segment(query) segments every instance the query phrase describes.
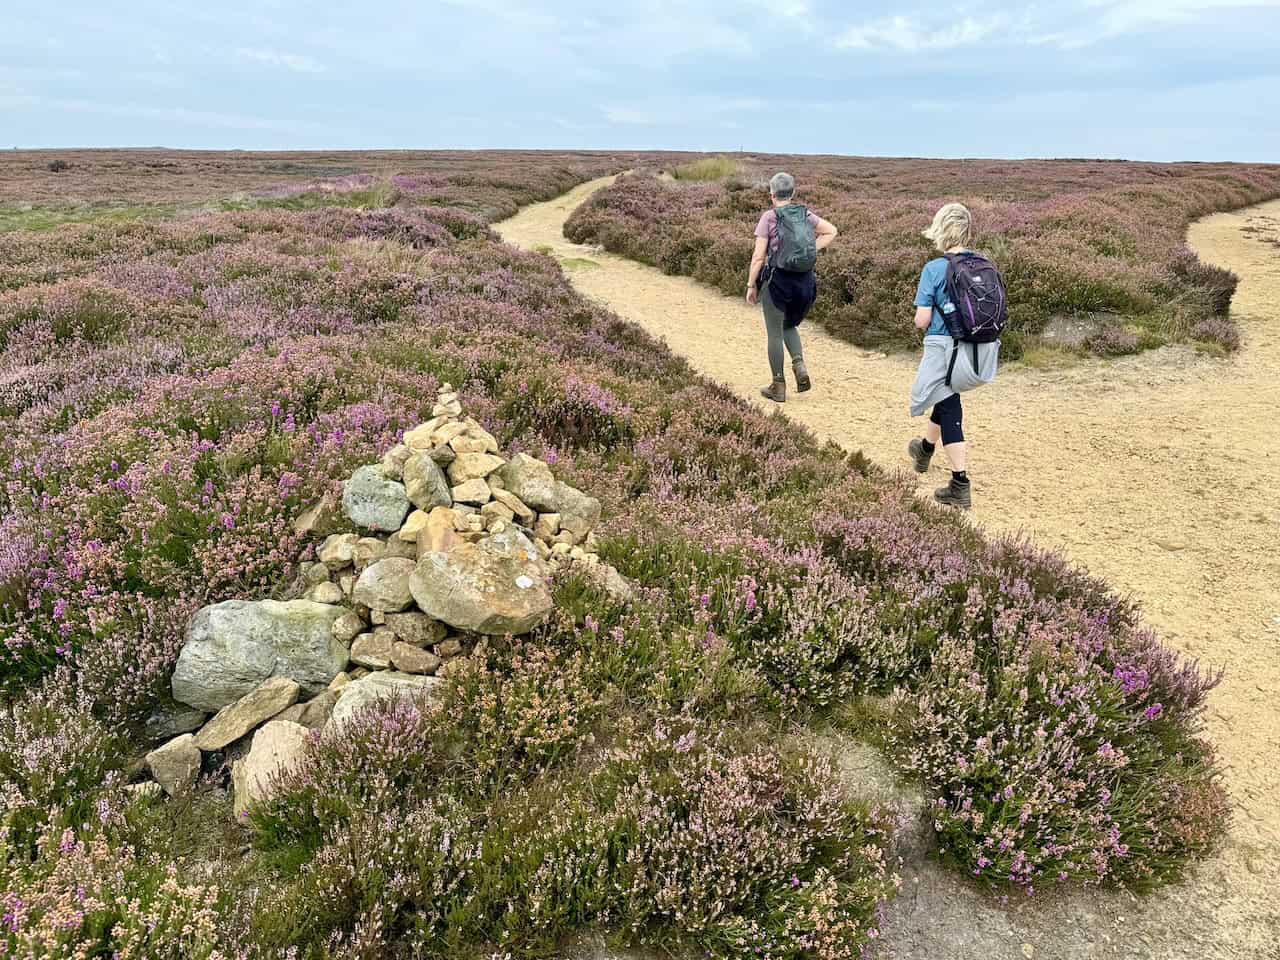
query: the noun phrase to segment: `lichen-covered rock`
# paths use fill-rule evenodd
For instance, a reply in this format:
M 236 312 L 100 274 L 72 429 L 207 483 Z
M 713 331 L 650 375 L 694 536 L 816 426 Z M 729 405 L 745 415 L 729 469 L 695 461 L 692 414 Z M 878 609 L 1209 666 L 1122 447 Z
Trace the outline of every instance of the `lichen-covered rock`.
M 190 791 L 194 787 L 201 768 L 201 753 L 195 744 L 193 735 L 186 732 L 145 755 L 145 762 L 153 777 L 167 795 L 173 796 Z
M 332 690 L 326 690 L 305 703 L 296 703 L 279 714 L 271 721 L 286 720 L 300 724 L 309 729 L 319 729 L 327 722 L 338 699 L 337 693 Z
M 230 600 L 202 608 L 191 618 L 172 680 L 173 699 L 210 713 L 239 700 L 271 676 L 284 676 L 296 681 L 308 696 L 320 692 L 348 662 L 348 648 L 333 636 L 333 623 L 345 612 L 341 607 L 307 600 L 277 601 Z
M 332 630 L 335 639 L 344 644 L 348 644 L 365 629 L 365 624 L 362 618 L 351 611 L 346 611 L 333 623 Z
M 518 453 L 498 471 L 507 491 L 519 498 L 530 507 L 540 512 L 553 512 L 557 510 L 556 481 L 548 464 L 524 453 Z
M 344 485 L 343 502 L 344 513 L 350 521 L 360 527 L 387 532 L 393 532 L 399 529 L 410 509 L 410 504 L 405 485 L 397 481 L 386 478 L 380 464 L 361 466 Z
M 361 634 L 352 644 L 351 653 L 352 663 L 375 670 L 385 670 L 390 666 L 392 646 L 396 640 L 394 633 L 387 628 L 381 628 L 370 633 Z
M 271 677 L 248 694 L 219 711 L 195 736 L 195 744 L 200 750 L 208 752 L 220 750 L 239 739 L 259 725 L 272 718 L 296 702 L 300 692 L 299 684 L 286 677 Z
M 352 596 L 353 602 L 384 613 L 402 611 L 411 605 L 413 599 L 409 586 L 409 579 L 415 568 L 415 561 L 405 558 L 390 558 L 373 563 L 362 572 L 353 589 Z
M 485 480 L 480 478 L 474 478 L 454 487 L 451 492 L 452 499 L 458 503 L 478 506 L 488 502 L 491 498 L 492 492 Z
M 484 479 L 504 465 L 504 461 L 499 457 L 482 452 L 458 452 L 455 446 L 456 457 L 447 470 L 448 479 L 455 486 L 474 479 Z
M 321 545 L 317 553 L 318 559 L 331 571 L 337 571 L 352 564 L 356 545 L 361 538 L 355 534 L 331 534 Z
M 426 453 L 412 455 L 405 463 L 403 472 L 405 488 L 413 505 L 420 510 L 429 511 L 436 506 L 450 506 L 452 502 L 449 483 L 439 465 Z
M 441 681 L 434 677 L 407 674 L 394 671 L 378 671 L 350 681 L 344 687 L 325 730 L 327 735 L 339 734 L 360 712 L 378 701 L 414 700 L 420 697 L 437 697 Z
M 381 462 L 382 473 L 386 478 L 394 480 L 401 480 L 403 476 L 403 467 L 413 452 L 407 445 L 402 443 L 395 446 L 384 455 Z
M 144 730 L 147 739 L 154 742 L 167 741 L 182 734 L 197 730 L 205 721 L 208 715 L 205 711 L 174 702 L 167 701 L 158 705 L 146 718 Z
M 601 506 L 598 500 L 567 484 L 554 478 L 549 465 L 526 454 L 519 453 L 498 472 L 507 490 L 536 511 L 547 513 L 561 514 L 561 524 L 584 538 L 600 518 Z
M 307 594 L 307 599 L 318 603 L 334 605 L 342 603 L 344 599 L 343 591 L 338 584 L 326 581 L 311 588 Z
M 410 674 L 421 674 L 425 675 L 434 674 L 441 664 L 440 658 L 430 651 L 401 641 L 397 641 L 392 645 L 391 656 L 392 665 L 395 669 Z
M 545 568 L 528 539 L 512 528 L 474 544 L 462 542 L 446 552 L 430 552 L 422 556 L 410 580 L 410 589 L 419 608 L 429 616 L 460 630 L 493 635 L 526 633 L 545 619 L 553 605 Z
M 400 640 L 418 646 L 428 646 L 439 642 L 447 636 L 447 627 L 423 613 L 415 611 L 409 612 L 388 614 L 386 620 L 387 625 Z
M 308 728 L 298 723 L 285 720 L 272 720 L 255 733 L 248 754 L 232 766 L 235 814 L 239 816 L 248 810 L 250 805 L 269 799 L 277 778 L 300 764 L 305 756 Z

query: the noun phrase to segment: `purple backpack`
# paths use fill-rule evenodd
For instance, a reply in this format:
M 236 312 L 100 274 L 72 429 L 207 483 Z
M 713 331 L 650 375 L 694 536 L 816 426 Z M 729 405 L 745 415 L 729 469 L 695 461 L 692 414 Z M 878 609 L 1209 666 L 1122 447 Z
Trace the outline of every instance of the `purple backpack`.
M 992 262 L 979 254 L 967 251 L 946 255 L 947 265 L 945 280 L 945 289 L 950 302 L 941 308 L 950 334 L 955 340 L 976 343 L 987 343 L 997 341 L 1007 322 L 1007 309 L 1005 288 L 1003 278 Z

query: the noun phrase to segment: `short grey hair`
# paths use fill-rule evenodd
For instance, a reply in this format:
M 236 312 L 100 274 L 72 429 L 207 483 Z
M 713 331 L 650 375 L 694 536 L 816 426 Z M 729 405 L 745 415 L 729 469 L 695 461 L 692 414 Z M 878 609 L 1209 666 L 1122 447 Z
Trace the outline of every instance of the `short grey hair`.
M 786 172 L 778 172 L 769 180 L 769 191 L 771 196 L 781 199 L 790 199 L 795 193 L 795 178 Z

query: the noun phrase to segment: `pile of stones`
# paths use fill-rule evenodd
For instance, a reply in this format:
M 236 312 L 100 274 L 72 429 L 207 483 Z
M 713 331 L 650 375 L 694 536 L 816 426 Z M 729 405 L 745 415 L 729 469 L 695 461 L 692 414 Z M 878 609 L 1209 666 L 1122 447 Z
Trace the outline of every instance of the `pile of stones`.
M 313 562 L 305 564 L 291 600 L 228 600 L 199 610 L 190 621 L 172 680 L 173 701 L 148 720 L 148 735 L 164 743 L 146 756 L 146 765 L 161 790 L 170 795 L 191 789 L 209 761 L 231 762 L 237 814 L 265 796 L 275 775 L 301 757 L 310 730 L 336 736 L 363 707 L 379 700 L 427 696 L 471 658 L 483 657 L 488 637 L 522 635 L 540 625 L 552 611 L 551 577 L 559 566 L 575 564 L 617 600 L 631 599 L 629 584 L 596 554 L 600 501 L 555 478 L 549 464 L 522 453 L 502 458 L 496 439 L 471 418 L 464 418 L 458 396 L 445 384 L 429 421 L 406 432 L 380 463 L 362 466 L 344 483 L 342 496 L 323 499 L 297 519 L 298 532 L 324 537 Z

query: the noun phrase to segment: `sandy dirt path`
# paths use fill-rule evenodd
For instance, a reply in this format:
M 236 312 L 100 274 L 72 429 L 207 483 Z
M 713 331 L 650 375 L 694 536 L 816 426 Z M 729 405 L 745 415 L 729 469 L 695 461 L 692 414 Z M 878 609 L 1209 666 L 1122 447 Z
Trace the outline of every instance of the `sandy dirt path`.
M 1181 346 L 1060 371 L 1006 370 L 991 387 L 965 396 L 966 426 L 974 488 L 973 520 L 991 532 L 1024 531 L 1041 545 L 1061 547 L 1073 560 L 1140 599 L 1148 621 L 1179 650 L 1227 672 L 1211 699 L 1207 727 L 1225 762 L 1235 815 L 1227 843 L 1189 882 L 1140 903 L 1104 896 L 1060 906 L 1074 928 L 1070 936 L 1052 926 L 1065 918 L 998 910 L 991 921 L 1017 952 L 990 956 L 1025 956 L 1019 937 L 1040 938 L 1036 957 L 1280 958 L 1280 424 L 1280 201 L 1198 221 L 1188 239 L 1204 260 L 1234 270 L 1242 279 L 1232 310 L 1244 333 L 1244 347 L 1228 359 L 1215 359 Z M 757 395 L 769 378 L 760 311 L 700 284 L 564 239 L 561 228 L 573 209 L 613 179 L 604 177 L 548 202 L 531 206 L 496 227 L 507 241 L 528 249 L 552 249 L 579 291 L 661 338 L 702 372 L 762 407 L 773 407 Z M 814 323 L 801 330 L 814 390 L 790 397 L 782 411 L 817 434 L 893 467 L 905 465 L 905 444 L 921 427 L 906 414 L 915 358 L 872 353 L 824 335 Z M 958 948 L 954 941 L 931 940 L 923 915 L 902 956 L 945 956 L 920 951 Z M 937 462 L 919 488 L 925 496 L 947 477 Z

